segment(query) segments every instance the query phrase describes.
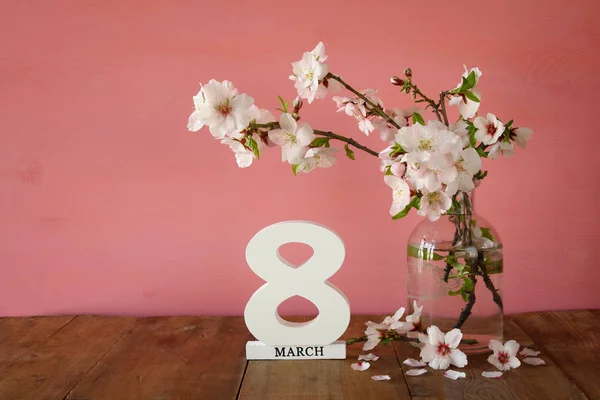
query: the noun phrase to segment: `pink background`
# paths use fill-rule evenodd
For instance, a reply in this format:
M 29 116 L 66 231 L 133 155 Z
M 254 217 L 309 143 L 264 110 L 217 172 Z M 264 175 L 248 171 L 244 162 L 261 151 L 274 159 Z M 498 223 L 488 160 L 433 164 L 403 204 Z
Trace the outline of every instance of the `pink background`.
M 506 248 L 505 301 L 507 312 L 600 307 L 600 272 L 595 258 L 599 251 L 599 184 L 600 3 L 596 0 L 424 1 L 339 1 L 307 0 L 300 3 L 277 1 L 2 1 L 0 25 L 0 315 L 75 313 L 139 314 L 241 314 L 248 297 L 263 283 L 245 265 L 244 248 L 253 234 L 271 223 L 302 218 L 326 225 L 342 235 L 347 247 L 346 264 L 331 280 L 348 295 L 354 313 L 390 312 L 405 302 L 405 243 L 418 219 L 416 215 L 397 222 L 388 218 L 391 191 L 385 186 L 375 158 L 357 151 L 355 162 L 341 157 L 337 167 L 295 177 L 273 149 L 249 169 L 239 170 L 229 149 L 213 140 L 207 130 L 194 134 L 185 129 L 199 81 L 228 79 L 265 109 L 277 107 L 276 94 L 293 99 L 290 64 L 321 40 L 326 43 L 330 69 L 358 87 L 376 87 L 388 106 L 408 107 L 411 101 L 388 84 L 388 77 L 412 66 L 417 84 L 429 94 L 456 86 L 464 64 L 482 68 L 483 110 L 536 130 L 529 147 L 512 158 L 485 162 L 491 173 L 477 192 L 477 209 L 500 230 Z M 314 128 L 336 130 L 378 150 L 384 147 L 376 135 L 367 139 L 328 97 L 306 108 L 303 116 Z M 285 311 L 303 313 L 312 308 L 304 302 L 291 302 Z

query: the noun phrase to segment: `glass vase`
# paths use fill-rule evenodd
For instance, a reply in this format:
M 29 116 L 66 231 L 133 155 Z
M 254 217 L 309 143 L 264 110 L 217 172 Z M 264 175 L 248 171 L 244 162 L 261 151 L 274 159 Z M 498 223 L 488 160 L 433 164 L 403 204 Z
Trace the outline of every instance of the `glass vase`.
M 414 305 L 423 306 L 422 323 L 426 326 L 437 325 L 444 333 L 456 327 L 462 330 L 464 342 L 459 348 L 470 354 L 488 351 L 489 340 L 494 339 L 502 341 L 503 331 L 503 307 L 502 296 L 503 274 L 503 250 L 499 235 L 489 222 L 473 212 L 473 192 L 459 192 L 454 196 L 452 208 L 435 222 L 425 218 L 416 226 L 409 238 L 408 247 L 408 267 L 407 288 L 409 309 L 414 309 Z

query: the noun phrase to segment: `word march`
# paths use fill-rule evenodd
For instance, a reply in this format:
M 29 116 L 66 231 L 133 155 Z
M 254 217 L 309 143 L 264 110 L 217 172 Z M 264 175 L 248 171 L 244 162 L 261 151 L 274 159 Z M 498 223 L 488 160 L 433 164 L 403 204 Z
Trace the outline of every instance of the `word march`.
M 275 358 L 286 357 L 324 357 L 323 346 L 316 346 L 302 347 L 298 346 L 294 347 L 287 347 L 274 347 L 275 351 Z

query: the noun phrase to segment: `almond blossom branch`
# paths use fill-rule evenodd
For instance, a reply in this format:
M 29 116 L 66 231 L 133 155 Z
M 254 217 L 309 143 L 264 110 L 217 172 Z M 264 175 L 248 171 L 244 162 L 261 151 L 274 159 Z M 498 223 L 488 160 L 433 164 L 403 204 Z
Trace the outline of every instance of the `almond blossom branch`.
M 367 153 L 376 157 L 379 157 L 379 153 L 355 141 L 354 139 L 339 135 L 329 131 L 313 130 L 314 133 L 323 136 L 327 137 L 344 142 L 366 152 Z M 270 130 L 277 129 L 281 128 L 278 122 L 272 122 L 270 123 L 262 124 L 254 123 L 250 123 L 249 128 L 253 129 L 257 128 L 258 129 L 262 128 Z
M 370 100 L 368 98 L 345 82 L 343 79 L 338 76 L 328 73 L 325 77 L 325 79 L 330 78 L 335 80 L 342 84 L 346 89 L 350 91 L 364 101 L 370 106 L 372 111 L 376 113 L 397 129 L 401 128 L 397 123 L 382 110 L 382 108 L 377 105 Z
M 416 338 L 410 338 L 406 336 L 401 335 L 391 329 L 386 335 L 386 339 L 389 341 L 400 341 L 417 343 L 421 342 Z M 360 336 L 362 337 L 357 337 L 346 340 L 346 345 L 351 345 L 360 342 L 364 342 L 368 341 L 368 336 Z M 476 344 L 479 342 L 475 339 L 463 339 L 459 342 L 462 344 Z

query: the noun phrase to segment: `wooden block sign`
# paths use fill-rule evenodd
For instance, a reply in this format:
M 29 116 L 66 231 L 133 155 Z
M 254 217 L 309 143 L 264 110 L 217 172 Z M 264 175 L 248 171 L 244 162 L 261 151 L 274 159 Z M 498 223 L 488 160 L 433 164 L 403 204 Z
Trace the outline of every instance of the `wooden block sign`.
M 327 281 L 341 266 L 345 257 L 345 250 L 343 242 L 339 236 L 330 229 L 314 223 L 302 221 L 287 221 L 271 225 L 258 232 L 247 245 L 246 256 L 249 267 L 266 283 L 255 292 L 247 303 L 244 314 L 246 325 L 258 341 L 248 343 L 246 349 L 247 359 L 344 359 L 346 354 L 345 342 L 338 340 L 348 327 L 350 319 L 350 307 L 346 296 L 337 288 Z M 301 296 L 312 302 L 319 310 L 318 316 L 311 321 L 302 323 L 289 322 L 279 316 L 277 309 L 282 302 L 294 296 Z M 296 267 L 282 257 L 279 252 L 280 246 L 293 242 L 307 244 L 313 248 L 313 256 L 301 266 Z

